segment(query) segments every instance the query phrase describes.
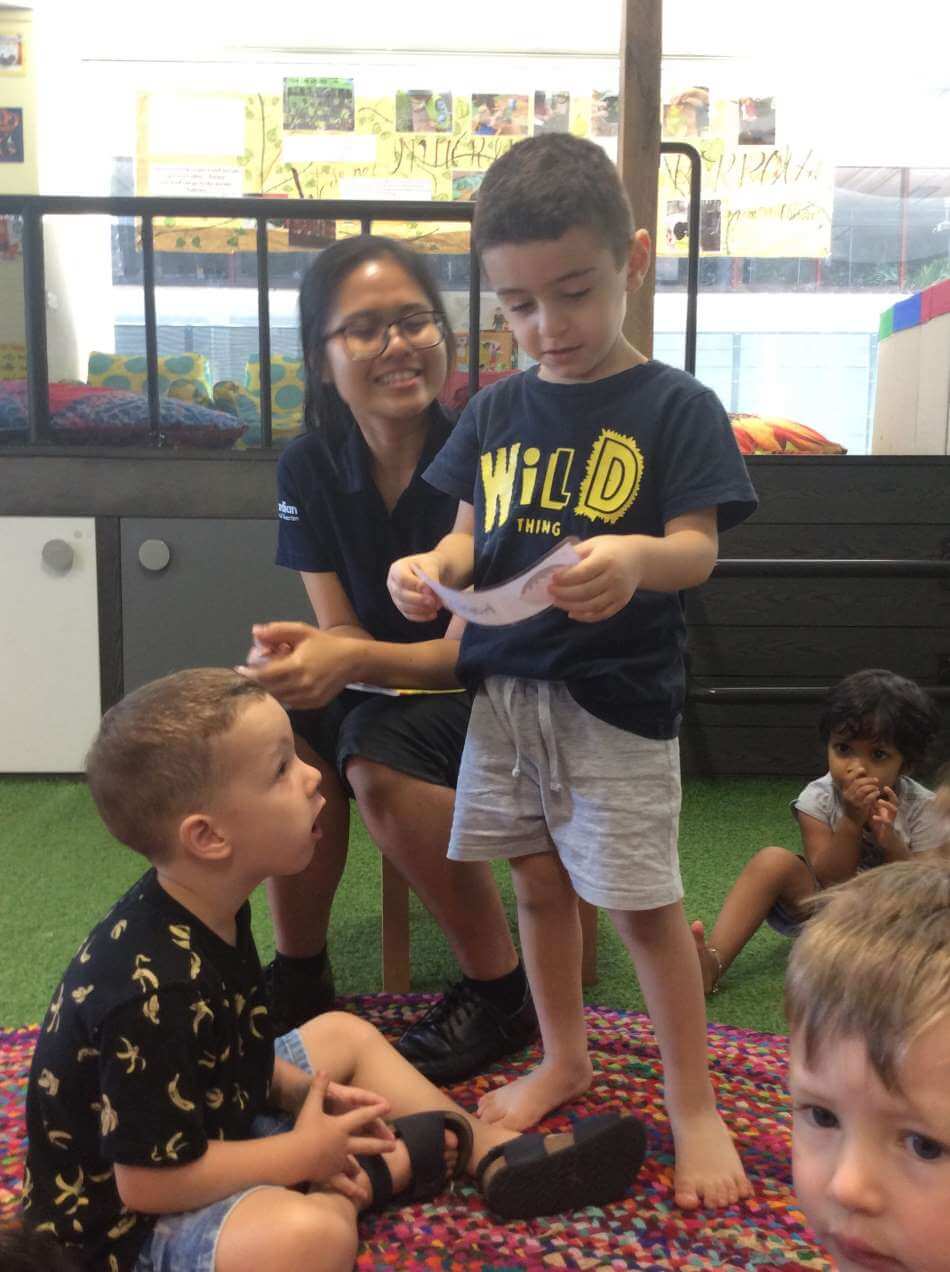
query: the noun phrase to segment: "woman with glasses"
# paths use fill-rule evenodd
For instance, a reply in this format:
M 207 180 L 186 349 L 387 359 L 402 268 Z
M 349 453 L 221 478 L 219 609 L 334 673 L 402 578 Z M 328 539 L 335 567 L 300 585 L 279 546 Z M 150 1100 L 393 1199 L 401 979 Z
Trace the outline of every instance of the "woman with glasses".
M 437 400 L 454 362 L 454 340 L 440 295 L 421 256 L 394 241 L 369 235 L 340 241 L 319 254 L 300 286 L 301 335 L 307 369 L 304 434 L 285 449 L 278 466 L 278 564 L 300 571 L 317 624 L 273 623 L 256 627 L 247 673 L 271 690 L 290 711 L 299 753 L 323 773 L 322 841 L 310 867 L 298 877 L 271 880 L 269 894 L 278 954 L 268 970 L 276 1030 L 290 1028 L 333 1004 L 333 983 L 325 948 L 330 906 L 345 863 L 352 795 L 373 840 L 403 875 L 443 929 L 463 976 L 397 1044 L 401 1052 L 434 1082 L 454 1082 L 530 1042 L 538 1033 L 534 1008 L 488 863 L 462 864 L 446 860 L 457 773 L 471 704 L 454 673 L 462 624 L 444 611 L 428 625 L 407 622 L 391 602 L 385 580 L 392 560 L 425 549 L 453 528 L 457 504 L 420 477 L 452 426 Z M 396 695 L 352 688 L 355 684 L 455 692 Z

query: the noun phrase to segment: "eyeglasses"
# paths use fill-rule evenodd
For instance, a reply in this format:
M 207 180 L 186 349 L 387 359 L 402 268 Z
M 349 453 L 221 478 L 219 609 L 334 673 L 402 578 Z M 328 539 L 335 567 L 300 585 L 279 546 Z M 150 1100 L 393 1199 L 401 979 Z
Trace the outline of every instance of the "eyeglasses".
M 355 319 L 326 334 L 326 341 L 341 335 L 345 350 L 351 361 L 370 360 L 382 355 L 390 344 L 392 328 L 397 328 L 401 336 L 413 349 L 422 350 L 434 347 L 442 343 L 446 337 L 445 323 L 441 316 L 433 311 L 418 311 L 387 322 L 383 320 L 369 317 Z

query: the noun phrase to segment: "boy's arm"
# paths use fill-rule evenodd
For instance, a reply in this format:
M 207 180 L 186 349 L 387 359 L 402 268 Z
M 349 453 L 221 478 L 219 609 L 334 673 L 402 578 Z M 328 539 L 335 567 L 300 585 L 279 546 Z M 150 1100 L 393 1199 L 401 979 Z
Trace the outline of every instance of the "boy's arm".
M 849 879 L 856 873 L 860 858 L 862 824 L 853 822 L 846 815 L 840 818 L 834 830 L 825 822 L 799 810 L 797 815 L 804 853 L 821 885 L 825 887 Z
M 304 1181 L 320 1183 L 344 1174 L 355 1154 L 376 1154 L 391 1151 L 395 1142 L 390 1133 L 384 1138 L 378 1121 L 389 1113 L 390 1105 L 383 1097 L 337 1115 L 328 1113 L 324 1106 L 330 1084 L 325 1072 L 312 1078 L 292 1132 L 239 1141 L 209 1141 L 202 1156 L 182 1166 L 148 1167 L 115 1163 L 115 1180 L 121 1200 L 130 1210 L 158 1214 L 195 1210 L 250 1187 L 266 1184 L 287 1188 Z
M 696 586 L 707 580 L 718 557 L 717 510 L 710 508 L 685 514 L 666 523 L 663 537 L 644 535 L 602 535 L 580 542 L 575 548 L 583 560 L 557 573 L 549 589 L 553 603 L 577 621 L 595 622 L 612 617 L 627 604 L 638 589 L 668 592 Z
M 418 567 L 431 578 L 454 589 L 466 588 L 471 582 L 474 570 L 474 510 L 471 504 L 460 501 L 453 530 L 439 542 L 431 552 L 404 557 L 394 562 L 390 569 L 387 582 L 391 596 L 398 609 L 411 621 L 431 621 L 442 607 L 439 598 L 416 575 L 414 567 Z

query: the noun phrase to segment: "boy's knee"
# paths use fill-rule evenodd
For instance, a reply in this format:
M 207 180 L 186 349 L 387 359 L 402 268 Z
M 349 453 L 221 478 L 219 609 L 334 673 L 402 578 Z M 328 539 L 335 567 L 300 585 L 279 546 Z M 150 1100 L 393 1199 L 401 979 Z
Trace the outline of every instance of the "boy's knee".
M 300 1027 L 300 1033 L 312 1065 L 317 1065 L 326 1040 L 332 1039 L 335 1046 L 345 1042 L 353 1046 L 363 1046 L 381 1036 L 376 1026 L 349 1012 L 341 1011 L 329 1011 L 320 1014 Z
M 750 860 L 748 868 L 769 874 L 781 872 L 793 869 L 795 864 L 803 865 L 798 856 L 781 846 L 769 846 L 762 849 Z
M 332 1272 L 338 1269 L 350 1269 L 355 1259 L 358 1241 L 355 1216 L 346 1214 L 342 1209 L 319 1203 L 318 1199 L 300 1196 L 299 1203 L 284 1208 L 280 1220 L 268 1237 L 270 1249 L 269 1266 L 275 1269 L 320 1268 Z

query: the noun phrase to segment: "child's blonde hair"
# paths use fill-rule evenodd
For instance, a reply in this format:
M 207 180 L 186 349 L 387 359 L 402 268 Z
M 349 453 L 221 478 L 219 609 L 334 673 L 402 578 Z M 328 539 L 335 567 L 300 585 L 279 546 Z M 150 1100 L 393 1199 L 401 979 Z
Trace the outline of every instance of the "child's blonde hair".
M 899 1090 L 898 1071 L 908 1049 L 923 1032 L 950 1012 L 950 860 L 942 853 L 930 857 L 884 865 L 818 895 L 814 905 L 815 912 L 792 949 L 785 980 L 785 1008 L 791 1030 L 800 1036 L 809 1066 L 818 1050 L 847 1037 L 858 1037 L 865 1042 L 871 1064 L 886 1088 Z
M 148 683 L 130 694 L 107 711 L 85 761 L 88 784 L 102 820 L 115 838 L 154 861 L 167 856 L 174 820 L 196 810 L 210 797 L 221 778 L 213 742 L 228 731 L 248 704 L 267 695 L 260 686 L 228 669 L 199 668 L 182 671 Z

